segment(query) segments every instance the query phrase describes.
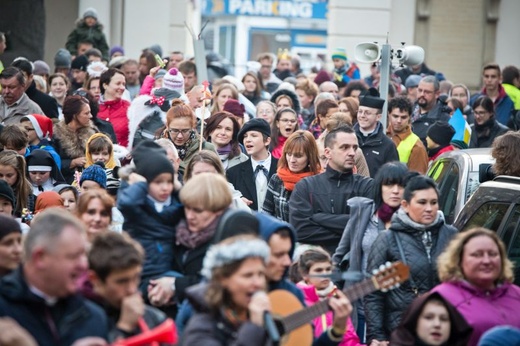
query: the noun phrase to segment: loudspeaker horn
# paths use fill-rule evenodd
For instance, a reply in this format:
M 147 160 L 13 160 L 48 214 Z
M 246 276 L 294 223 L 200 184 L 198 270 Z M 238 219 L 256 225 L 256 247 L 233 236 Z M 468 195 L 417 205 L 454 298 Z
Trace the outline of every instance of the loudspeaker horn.
M 354 53 L 355 60 L 361 63 L 372 63 L 377 61 L 380 59 L 381 51 L 379 45 L 374 43 L 369 42 L 365 42 L 356 45 Z
M 158 343 L 177 344 L 177 331 L 174 323 L 172 319 L 167 319 L 166 321 L 154 328 L 149 330 L 143 330 L 143 333 L 128 338 L 123 340 L 116 341 L 112 346 L 140 346 L 147 345 L 153 343 Z
M 410 45 L 402 48 L 397 49 L 396 53 L 396 57 L 398 58 L 400 64 L 409 66 L 416 65 L 420 65 L 424 60 L 425 52 L 423 48 L 419 46 L 414 45 Z

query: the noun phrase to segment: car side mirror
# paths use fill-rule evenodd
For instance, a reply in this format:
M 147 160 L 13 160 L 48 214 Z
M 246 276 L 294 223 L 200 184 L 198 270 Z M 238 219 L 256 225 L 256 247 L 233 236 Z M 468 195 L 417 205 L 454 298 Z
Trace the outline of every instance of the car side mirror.
M 483 183 L 487 181 L 493 180 L 496 176 L 495 172 L 494 172 L 492 164 L 487 163 L 483 163 L 479 165 L 479 183 Z

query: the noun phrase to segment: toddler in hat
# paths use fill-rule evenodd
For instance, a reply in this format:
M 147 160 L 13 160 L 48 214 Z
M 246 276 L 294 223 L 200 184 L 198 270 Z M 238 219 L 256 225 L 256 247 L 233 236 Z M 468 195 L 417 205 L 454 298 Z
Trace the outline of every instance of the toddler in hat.
M 128 183 L 123 180 L 118 195 L 117 207 L 122 213 L 125 219 L 124 229 L 136 240 L 142 245 L 146 253 L 146 258 L 144 263 L 140 288 L 145 295 L 149 281 L 160 277 L 171 276 L 178 277 L 180 273 L 169 271 L 174 258 L 172 245 L 174 241 L 175 228 L 183 213 L 183 208 L 179 201 L 177 192 L 174 188 L 174 165 L 168 160 L 165 150 L 153 141 L 143 140 L 135 148 L 132 154 L 135 165 L 135 172 L 129 175 Z
M 336 48 L 332 54 L 332 58 L 334 65 L 333 77 L 332 81 L 336 83 L 340 87 L 344 86 L 352 80 L 358 80 L 361 78 L 359 69 L 355 63 L 350 63 L 347 57 L 346 50 L 342 48 Z
M 453 136 L 455 135 L 455 130 L 448 122 L 442 121 L 437 121 L 428 129 L 426 138 L 428 155 L 430 161 L 433 161 L 439 156 L 443 153 L 455 150 L 454 146 L 450 144 Z
M 53 131 L 53 124 L 51 119 L 46 116 L 39 114 L 30 114 L 32 115 L 27 115 L 21 118 L 20 123 L 21 127 L 26 130 L 28 139 L 28 148 L 30 152 L 34 151 L 36 149 L 41 149 L 49 152 L 50 153 L 59 169 L 61 169 L 61 158 L 55 150 L 50 141 L 52 139 Z
M 114 156 L 114 145 L 109 137 L 102 133 L 94 133 L 87 141 L 85 157 L 86 159 L 85 168 L 88 168 L 96 162 L 102 162 L 104 165 L 106 176 L 106 189 L 109 194 L 113 196 L 117 196 L 117 191 L 120 186 L 119 178 L 114 177 L 113 169 L 120 166 L 119 161 Z
M 78 54 L 77 50 L 80 42 L 87 40 L 91 41 L 94 49 L 95 48 L 100 50 L 103 56 L 103 61 L 109 61 L 109 47 L 105 35 L 102 30 L 103 26 L 98 21 L 98 12 L 93 8 L 87 8 L 83 14 L 82 18 L 78 19 L 76 28 L 69 34 L 65 47 L 74 57 Z

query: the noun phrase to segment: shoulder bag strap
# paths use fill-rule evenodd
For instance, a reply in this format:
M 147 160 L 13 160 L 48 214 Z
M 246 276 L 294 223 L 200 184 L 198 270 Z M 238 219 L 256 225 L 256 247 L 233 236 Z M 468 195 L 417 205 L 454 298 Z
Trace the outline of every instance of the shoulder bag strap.
M 391 231 L 396 241 L 400 255 L 402 260 L 405 265 L 408 265 L 404 252 L 402 245 L 401 240 L 396 231 Z M 418 296 L 418 288 L 412 276 L 411 271 L 410 272 L 409 279 L 413 290 L 415 295 Z

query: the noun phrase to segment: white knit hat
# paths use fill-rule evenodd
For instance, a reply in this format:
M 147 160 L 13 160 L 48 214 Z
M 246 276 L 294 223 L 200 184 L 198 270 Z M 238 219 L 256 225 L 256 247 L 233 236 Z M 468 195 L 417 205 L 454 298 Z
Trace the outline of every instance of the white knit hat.
M 171 68 L 165 75 L 163 79 L 163 87 L 167 88 L 168 89 L 176 91 L 183 96 L 184 92 L 184 78 L 181 72 L 176 68 Z
M 201 273 L 206 279 L 211 279 L 214 268 L 221 267 L 228 264 L 246 259 L 246 258 L 257 257 L 261 258 L 266 264 L 269 259 L 270 253 L 270 249 L 266 242 L 260 239 L 238 239 L 231 243 L 222 243 L 211 246 L 206 253 L 203 263 L 203 267 Z

